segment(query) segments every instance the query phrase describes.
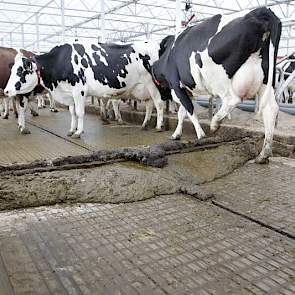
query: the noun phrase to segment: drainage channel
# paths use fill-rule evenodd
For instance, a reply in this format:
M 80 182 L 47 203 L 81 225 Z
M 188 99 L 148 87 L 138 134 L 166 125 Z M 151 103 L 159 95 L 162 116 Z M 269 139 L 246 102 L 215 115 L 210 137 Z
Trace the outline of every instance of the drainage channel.
M 262 221 L 255 218 L 249 216 L 243 213 L 228 207 L 218 202 L 219 201 L 212 200 L 211 202 L 213 205 L 231 213 L 246 219 L 263 227 L 273 231 L 287 237 L 292 239 L 295 240 L 295 235 L 289 233 L 281 229 L 268 224 Z
M 96 150 L 95 148 L 87 144 L 81 144 L 72 140 L 68 137 L 63 137 L 65 136 L 60 135 L 49 129 L 44 127 L 41 125 L 35 123 L 29 120 L 25 122 L 29 123 L 28 124 L 33 126 L 39 129 L 57 137 L 66 141 L 69 143 L 70 143 L 84 149 L 88 151 L 93 152 Z

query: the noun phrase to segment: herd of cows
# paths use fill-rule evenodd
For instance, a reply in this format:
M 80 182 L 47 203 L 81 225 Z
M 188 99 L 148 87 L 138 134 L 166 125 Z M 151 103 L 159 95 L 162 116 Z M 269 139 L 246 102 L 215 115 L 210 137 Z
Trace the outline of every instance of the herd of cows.
M 92 44 L 68 43 L 54 47 L 50 52 L 41 55 L 37 55 L 22 49 L 0 48 L 0 87 L 7 98 L 15 98 L 19 117 L 18 121 L 20 130 L 25 131 L 24 113 L 31 96 L 48 91 L 52 99 L 68 106 L 71 114 L 71 123 L 68 136 L 79 137 L 84 130 L 84 116 L 85 100 L 88 95 L 111 99 L 131 98 L 146 101 L 146 114 L 143 125 L 144 128 L 151 117 L 154 104 L 157 112 L 157 129 L 161 131 L 163 123 L 164 101 L 171 98 L 180 105 L 178 113 L 178 125 L 171 138 L 176 139 L 181 138 L 184 118 L 188 116 L 195 128 L 198 139 L 206 136 L 199 122 L 195 108 L 192 102 L 192 97 L 198 95 L 219 96 L 222 101 L 222 106 L 212 118 L 210 129 L 213 131 L 217 130 L 221 122 L 243 99 L 252 98 L 258 95 L 259 111 L 263 119 L 265 130 L 265 136 L 263 148 L 256 161 L 263 164 L 271 154 L 275 121 L 279 108 L 274 95 L 275 69 L 282 24 L 277 16 L 268 8 L 261 7 L 252 11 L 242 12 L 233 16 L 216 15 L 200 23 L 189 26 L 178 34 L 168 36 L 159 43 L 148 41 L 129 44 L 112 44 L 98 43 Z

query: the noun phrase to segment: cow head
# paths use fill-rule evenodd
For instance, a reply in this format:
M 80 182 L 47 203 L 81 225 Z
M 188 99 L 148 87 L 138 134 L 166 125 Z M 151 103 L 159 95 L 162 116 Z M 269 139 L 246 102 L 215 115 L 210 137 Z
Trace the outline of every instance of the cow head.
M 167 36 L 161 41 L 160 46 L 159 53 L 159 57 L 161 57 L 169 46 L 173 43 L 175 39 L 174 35 L 169 35 Z
M 4 90 L 5 95 L 10 96 L 14 96 L 18 94 L 25 94 L 30 92 L 37 86 L 38 82 L 37 66 L 34 60 L 31 58 L 26 57 L 22 54 L 18 54 L 15 58 L 15 62 L 11 69 L 11 74 L 5 89 Z

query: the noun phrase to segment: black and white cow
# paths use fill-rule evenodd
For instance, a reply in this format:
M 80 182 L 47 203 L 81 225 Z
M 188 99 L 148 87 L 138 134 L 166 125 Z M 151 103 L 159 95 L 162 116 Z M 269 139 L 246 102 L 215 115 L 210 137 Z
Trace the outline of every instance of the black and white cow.
M 295 97 L 294 98 L 295 90 L 295 80 L 293 80 L 288 84 L 287 89 L 288 95 L 285 95 L 284 100 L 285 103 L 294 103 Z M 291 74 L 294 70 L 295 72 L 295 61 L 291 61 L 289 65 L 286 69 L 285 72 L 289 73 Z M 289 57 L 289 60 L 295 60 L 295 58 L 294 54 Z M 288 75 L 284 75 L 284 80 L 288 80 L 286 79 L 290 76 Z
M 137 89 L 139 85 L 144 85 L 150 96 L 153 100 L 157 109 L 157 129 L 161 130 L 163 123 L 163 117 L 164 103 L 161 99 L 160 93 L 157 87 L 153 82 L 150 72 L 150 68 L 153 62 L 159 58 L 159 45 L 152 42 L 135 42 L 137 43 L 123 45 L 98 43 L 83 45 L 79 43 L 69 44 L 68 43 L 55 47 L 48 53 L 41 55 L 37 55 L 32 58 L 27 58 L 23 55 L 19 54 L 12 69 L 10 78 L 5 89 L 5 95 L 14 95 L 29 92 L 39 83 L 51 92 L 54 99 L 68 106 L 72 117 L 70 131 L 69 129 L 68 136 L 79 137 L 83 131 L 84 106 L 86 96 L 93 96 L 106 97 L 108 98 L 132 95 L 133 91 Z
M 263 7 L 234 16 L 228 16 L 216 15 L 198 24 L 188 27 L 176 36 L 168 36 L 161 42 L 161 58 L 152 66 L 153 80 L 164 88 L 171 89 L 173 99 L 181 104 L 178 114 L 178 125 L 173 135 L 174 140 L 182 135 L 183 121 L 187 113 L 194 126 L 199 139 L 205 135 L 198 121 L 197 115 L 191 100 L 190 96 L 203 94 L 217 96 L 222 99 L 222 106 L 212 119 L 210 128 L 213 132 L 218 129 L 221 121 L 234 109 L 241 100 L 254 97 L 257 93 L 259 97 L 259 111 L 262 115 L 265 127 L 265 139 L 263 148 L 256 162 L 266 162 L 272 151 L 273 132 L 278 108 L 275 98 L 273 86 L 275 81 L 275 64 L 281 32 L 281 22 L 270 9 Z
M 101 99 L 101 105 L 100 103 L 102 113 L 105 118 L 106 116 L 106 109 L 110 110 L 110 103 L 112 104 L 115 115 L 115 120 L 117 120 L 119 124 L 123 124 L 123 122 L 119 108 L 121 99 L 126 100 L 131 99 L 135 101 L 145 102 L 146 111 L 144 120 L 142 124 L 142 129 L 146 130 L 147 128 L 148 130 L 148 123 L 150 122 L 154 105 L 154 102 L 149 92 L 145 86 L 144 84 L 138 84 L 133 90 L 131 94 L 124 95 L 124 94 L 119 97 L 119 99 L 111 99 L 106 103 L 105 104 L 104 99 Z

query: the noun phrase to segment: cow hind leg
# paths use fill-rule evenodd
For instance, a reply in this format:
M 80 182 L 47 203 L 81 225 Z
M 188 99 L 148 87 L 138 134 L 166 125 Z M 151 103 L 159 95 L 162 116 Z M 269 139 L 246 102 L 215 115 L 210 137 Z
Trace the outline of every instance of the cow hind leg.
M 70 105 L 69 107 L 69 111 L 71 115 L 71 125 L 70 129 L 67 133 L 67 136 L 71 136 L 76 132 L 77 128 L 77 118 L 75 110 L 75 105 Z
M 230 96 L 222 99 L 222 105 L 220 109 L 218 111 L 213 117 L 210 125 L 210 129 L 213 133 L 214 132 L 220 127 L 220 124 L 225 117 L 229 115 L 234 108 L 241 102 L 241 99 L 239 97 L 235 96 Z
M 84 123 L 85 105 L 85 100 L 84 96 L 74 95 L 75 109 L 76 114 L 77 118 L 77 128 L 76 132 L 71 136 L 74 138 L 80 138 L 80 137 L 84 130 Z M 86 93 L 86 91 L 83 92 Z
M 146 102 L 146 111 L 144 120 L 141 128 L 144 130 L 147 130 L 148 129 L 148 125 L 150 121 L 152 114 L 154 104 L 152 99 L 151 99 Z
M 165 104 L 164 102 L 161 98 L 161 94 L 160 93 L 152 81 L 148 81 L 150 82 L 147 82 L 146 86 L 149 92 L 157 111 L 157 121 L 156 130 L 159 131 L 163 131 L 164 129 L 164 123 L 163 125 L 164 115 Z
M 178 121 L 177 126 L 173 134 L 172 133 L 171 139 L 176 140 L 180 139 L 182 135 L 183 123 L 184 120 L 187 114 L 187 112 L 184 107 L 183 105 L 180 105 L 178 112 Z
M 106 107 L 106 103 L 105 103 L 104 99 L 99 99 L 100 105 L 100 112 L 101 120 L 102 120 L 104 125 L 110 124 L 110 121 L 108 119 Z
M 182 133 L 183 122 L 185 117 L 186 112 L 187 113 L 189 118 L 193 124 L 197 135 L 198 140 L 204 137 L 205 137 L 205 133 L 202 128 L 199 122 L 196 112 L 196 110 L 190 98 L 184 89 L 180 88 L 175 88 L 175 90 L 171 92 L 173 100 L 176 102 L 181 104 L 180 110 L 181 108 L 181 110 L 178 114 L 178 119 L 179 119 L 177 127 L 174 133 L 175 139 L 179 139 Z
M 260 112 L 262 115 L 265 131 L 265 137 L 263 146 L 262 150 L 259 155 L 254 162 L 262 164 L 267 163 L 268 163 L 268 159 L 272 154 L 272 150 L 273 136 L 275 125 L 276 119 L 279 109 L 279 107 L 275 99 L 274 91 L 272 88 L 267 98 L 264 103 L 262 101 L 262 104 L 260 108 Z M 260 91 L 260 93 L 264 92 L 265 87 L 262 87 L 262 91 Z

